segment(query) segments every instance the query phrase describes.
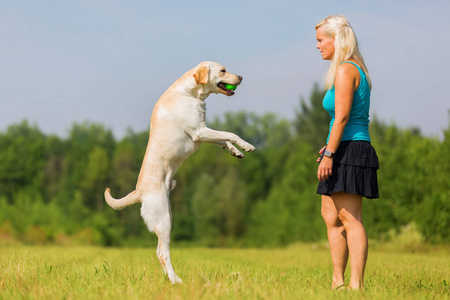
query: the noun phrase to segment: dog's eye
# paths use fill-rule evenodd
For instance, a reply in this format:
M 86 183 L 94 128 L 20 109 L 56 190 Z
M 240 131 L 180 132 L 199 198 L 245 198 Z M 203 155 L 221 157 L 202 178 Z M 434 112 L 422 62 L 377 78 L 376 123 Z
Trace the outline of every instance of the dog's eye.
M 226 73 L 226 70 L 224 69 L 221 70 L 222 73 Z

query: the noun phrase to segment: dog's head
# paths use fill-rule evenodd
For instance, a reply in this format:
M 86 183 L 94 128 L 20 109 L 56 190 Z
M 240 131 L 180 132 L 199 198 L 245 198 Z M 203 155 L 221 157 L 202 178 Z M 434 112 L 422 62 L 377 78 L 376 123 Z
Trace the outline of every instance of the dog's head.
M 226 84 L 236 85 L 240 84 L 243 78 L 240 76 L 229 73 L 226 70 L 226 68 L 217 63 L 213 62 L 202 62 L 195 68 L 193 76 L 195 80 L 196 85 L 202 85 L 204 92 L 209 93 L 221 93 L 230 96 L 234 95 L 234 91 L 230 90 L 225 87 Z

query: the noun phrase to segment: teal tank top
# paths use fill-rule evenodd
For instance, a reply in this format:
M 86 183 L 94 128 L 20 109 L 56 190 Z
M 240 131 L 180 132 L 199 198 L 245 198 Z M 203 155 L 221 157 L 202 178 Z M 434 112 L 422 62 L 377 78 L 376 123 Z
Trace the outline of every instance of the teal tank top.
M 369 119 L 370 97 L 371 92 L 367 78 L 362 69 L 354 63 L 349 61 L 345 61 L 342 63 L 350 63 L 356 66 L 360 74 L 360 83 L 358 88 L 354 93 L 351 111 L 349 118 L 344 130 L 342 141 L 366 141 L 370 142 L 369 131 L 368 132 Z M 331 131 L 335 118 L 335 87 L 334 87 L 326 93 L 323 100 L 323 106 L 329 114 L 331 118 L 327 140 L 328 143 Z

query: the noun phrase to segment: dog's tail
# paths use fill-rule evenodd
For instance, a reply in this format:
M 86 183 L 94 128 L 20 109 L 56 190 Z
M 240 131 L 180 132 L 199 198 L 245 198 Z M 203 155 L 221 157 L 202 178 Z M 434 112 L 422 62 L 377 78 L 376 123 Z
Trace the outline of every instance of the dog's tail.
M 107 188 L 104 193 L 105 199 L 108 205 L 114 209 L 116 210 L 120 210 L 128 206 L 136 203 L 141 201 L 139 192 L 135 190 L 124 197 L 120 199 L 116 199 L 111 196 L 110 190 L 111 189 Z

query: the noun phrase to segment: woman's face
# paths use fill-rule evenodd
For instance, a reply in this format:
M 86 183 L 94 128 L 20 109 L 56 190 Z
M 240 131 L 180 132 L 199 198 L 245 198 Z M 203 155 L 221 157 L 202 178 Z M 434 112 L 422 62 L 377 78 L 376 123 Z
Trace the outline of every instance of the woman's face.
M 334 42 L 334 38 L 330 38 L 324 31 L 320 26 L 316 31 L 317 46 L 316 46 L 319 50 L 324 60 L 332 60 L 334 56 L 335 51 Z

